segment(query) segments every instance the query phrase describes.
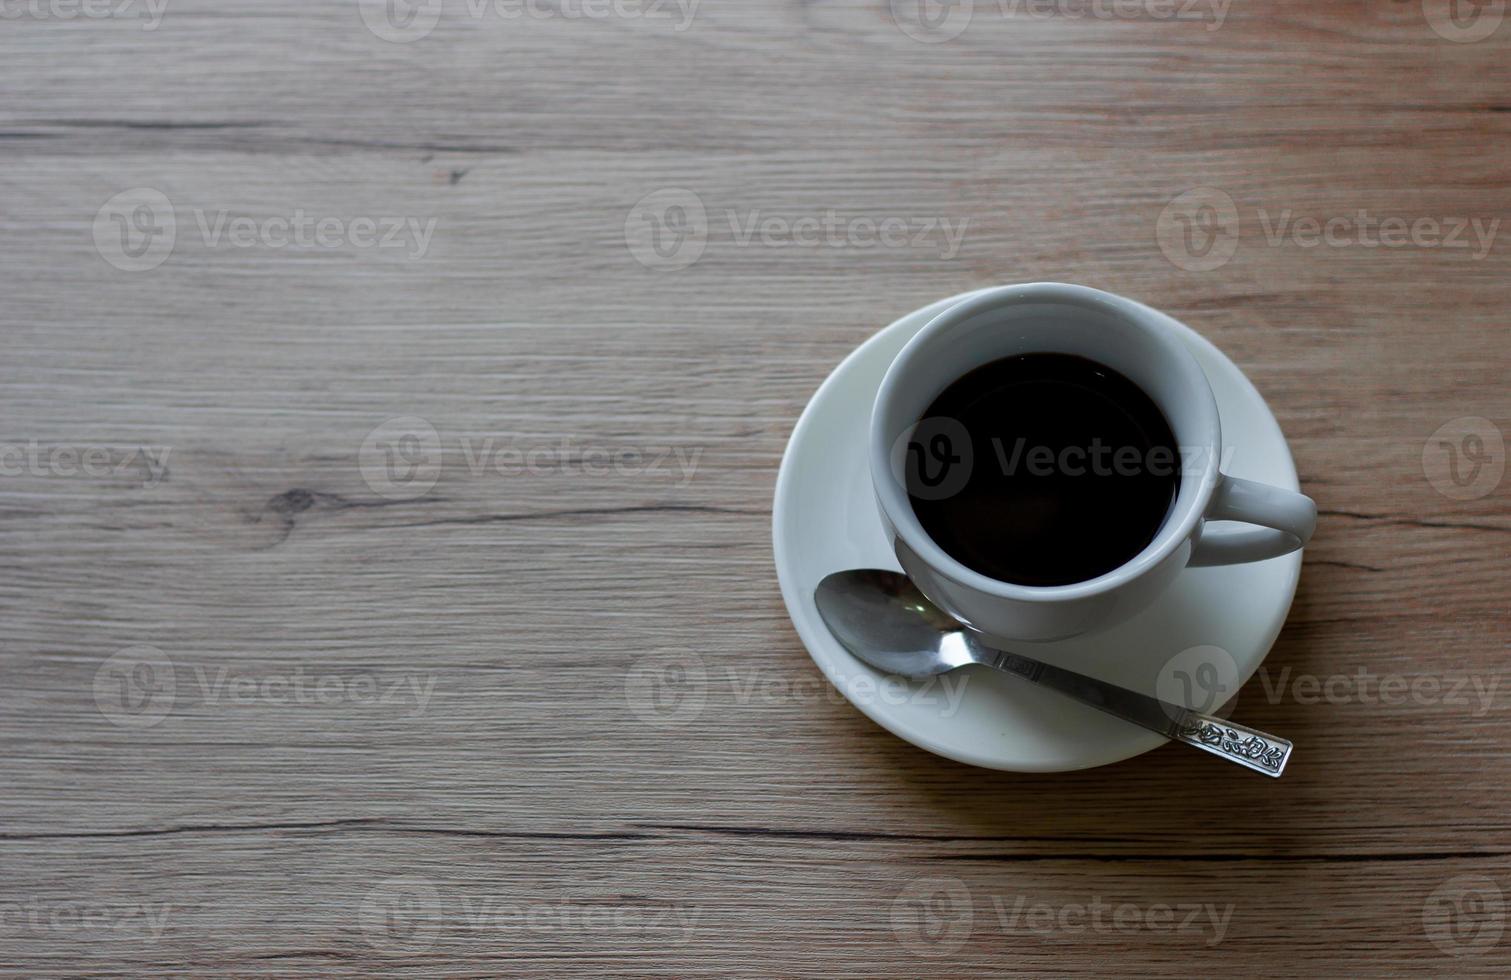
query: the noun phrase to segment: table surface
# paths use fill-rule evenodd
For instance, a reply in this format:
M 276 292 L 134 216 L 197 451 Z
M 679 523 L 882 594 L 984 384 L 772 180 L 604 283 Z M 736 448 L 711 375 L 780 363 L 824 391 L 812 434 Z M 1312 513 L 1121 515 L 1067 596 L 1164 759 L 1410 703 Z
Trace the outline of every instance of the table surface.
M 1229 975 L 1506 973 L 1511 862 L 1508 558 L 1506 455 L 1511 236 L 1511 26 L 1496 3 L 976 3 L 918 11 L 909 3 L 476 2 L 414 7 L 301 0 L 68 3 L 5 4 L 0 256 L 4 269 L 0 531 L 6 627 L 0 673 L 0 968 L 23 973 L 662 975 L 1162 974 L 1211 965 Z M 1093 772 L 1029 775 L 972 770 L 899 742 L 829 690 L 790 626 L 774 576 L 769 527 L 776 469 L 797 416 L 832 366 L 885 323 L 932 300 L 984 285 L 1052 279 L 1090 283 L 1170 311 L 1233 356 L 1271 403 L 1322 515 L 1287 626 L 1239 703 L 1242 720 L 1297 742 L 1293 768 L 1274 782 L 1175 746 Z

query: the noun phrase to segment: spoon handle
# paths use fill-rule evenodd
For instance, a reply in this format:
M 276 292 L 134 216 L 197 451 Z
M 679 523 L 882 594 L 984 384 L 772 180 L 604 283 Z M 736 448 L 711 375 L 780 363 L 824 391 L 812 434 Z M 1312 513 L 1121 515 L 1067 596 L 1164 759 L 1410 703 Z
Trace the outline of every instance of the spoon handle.
M 1260 731 L 1200 713 L 1131 690 L 1020 655 L 972 644 L 976 661 L 1017 676 L 1155 732 L 1272 777 L 1280 777 L 1293 750 L 1292 743 Z
M 1294 748 L 1290 741 L 1222 719 L 1188 711 L 1175 729 L 1174 739 L 1270 776 L 1279 777 L 1283 772 Z

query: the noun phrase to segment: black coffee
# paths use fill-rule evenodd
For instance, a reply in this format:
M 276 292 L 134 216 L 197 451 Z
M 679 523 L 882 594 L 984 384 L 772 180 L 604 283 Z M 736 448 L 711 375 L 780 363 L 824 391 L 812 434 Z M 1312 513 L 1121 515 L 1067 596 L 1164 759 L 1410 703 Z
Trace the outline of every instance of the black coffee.
M 1148 395 L 1120 373 L 1084 357 L 1038 352 L 1006 358 L 979 367 L 954 382 L 933 402 L 907 445 L 906 479 L 911 503 L 927 534 L 956 560 L 991 578 L 1024 586 L 1056 586 L 1093 579 L 1126 563 L 1151 542 L 1165 521 L 1176 494 L 1179 474 L 1175 439 L 1163 414 Z

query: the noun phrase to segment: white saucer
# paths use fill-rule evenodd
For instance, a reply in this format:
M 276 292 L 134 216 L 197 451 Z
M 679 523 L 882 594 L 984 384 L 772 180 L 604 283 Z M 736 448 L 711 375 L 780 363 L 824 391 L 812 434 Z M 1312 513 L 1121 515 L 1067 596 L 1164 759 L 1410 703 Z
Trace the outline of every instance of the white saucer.
M 781 590 L 798 635 L 824 674 L 858 708 L 889 731 L 922 748 L 964 763 L 1002 770 L 1047 772 L 1087 768 L 1124 760 L 1165 743 L 1160 736 L 1007 675 L 972 667 L 926 685 L 887 679 L 846 652 L 823 624 L 814 602 L 816 584 L 830 572 L 863 567 L 899 569 L 878 517 L 865 454 L 870 409 L 883 375 L 900 348 L 934 316 L 970 293 L 935 303 L 898 320 L 866 341 L 834 370 L 807 405 L 791 437 L 779 472 L 773 514 L 774 553 Z M 1186 700 L 1178 693 L 1203 662 L 1215 660 L 1230 692 L 1255 672 L 1281 629 L 1297 587 L 1302 559 L 1301 552 L 1246 565 L 1186 570 L 1155 604 L 1119 626 L 1093 636 L 1022 646 L 1023 653 L 1169 700 Z M 1284 436 L 1263 398 L 1233 362 L 1209 342 L 1176 320 L 1156 313 L 1180 331 L 1212 383 L 1220 412 L 1227 474 L 1299 490 L 1296 471 Z M 1231 655 L 1192 652 L 1214 646 Z

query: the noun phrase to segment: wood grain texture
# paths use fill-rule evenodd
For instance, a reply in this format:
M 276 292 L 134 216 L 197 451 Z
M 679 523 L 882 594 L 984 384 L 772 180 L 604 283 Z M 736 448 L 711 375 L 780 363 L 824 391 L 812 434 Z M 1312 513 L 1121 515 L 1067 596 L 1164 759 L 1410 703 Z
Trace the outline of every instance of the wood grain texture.
M 1230 7 L 1221 23 L 977 6 L 968 30 L 942 44 L 913 41 L 882 2 L 704 3 L 682 31 L 677 17 L 569 16 L 579 3 L 508 18 L 449 2 L 429 37 L 391 44 L 369 32 L 353 2 L 174 0 L 151 31 L 142 0 L 109 20 L 8 3 L 0 27 L 0 254 L 6 274 L 0 371 L 0 586 L 7 622 L 0 663 L 0 969 L 22 975 L 957 975 L 1504 975 L 1511 966 L 1503 900 L 1511 888 L 1511 690 L 1449 696 L 1458 679 L 1501 685 L 1510 639 L 1507 484 L 1462 500 L 1435 490 L 1422 454 L 1441 425 L 1473 416 L 1510 426 L 1511 228 L 1485 248 L 1307 244 L 1274 222 L 1358 216 L 1490 223 L 1511 216 L 1511 22 L 1472 44 L 1448 41 L 1429 26 L 1443 4 L 1263 2 Z M 898 315 L 969 287 L 1063 278 L 1131 295 L 1182 318 L 1232 355 L 1271 402 L 1322 515 L 1290 621 L 1259 677 L 1239 695 L 1244 720 L 1301 746 L 1286 778 L 1273 783 L 1172 747 L 1096 772 L 1034 777 L 969 770 L 898 742 L 829 691 L 789 626 L 773 574 L 768 530 L 776 469 L 797 414 L 845 353 Z M 177 241 L 159 268 L 123 272 L 96 245 L 97 216 L 114 194 L 145 186 L 172 201 Z M 445 463 L 428 493 L 385 498 L 363 474 L 364 442 L 384 420 L 412 415 L 435 427 Z M 1160 214 L 1178 194 L 1206 185 L 1232 198 L 1236 252 L 1210 272 L 1182 268 L 1159 247 Z M 675 272 L 637 262 L 625 226 L 648 193 L 690 191 L 709 215 L 700 260 Z M 742 229 L 830 214 L 845 220 L 965 223 L 957 253 L 939 235 L 895 247 L 799 243 Z M 119 651 L 143 647 L 169 659 L 176 688 L 156 725 L 111 709 Z M 336 246 L 239 244 L 200 226 L 303 215 L 342 222 Z M 1345 683 L 1311 698 L 1290 680 L 1360 674 L 1440 685 L 1393 705 Z M 435 222 L 425 247 L 360 247 L 345 234 L 360 219 Z M 660 702 L 646 694 L 647 669 L 691 655 L 707 670 Z M 94 450 L 94 476 L 54 452 Z

